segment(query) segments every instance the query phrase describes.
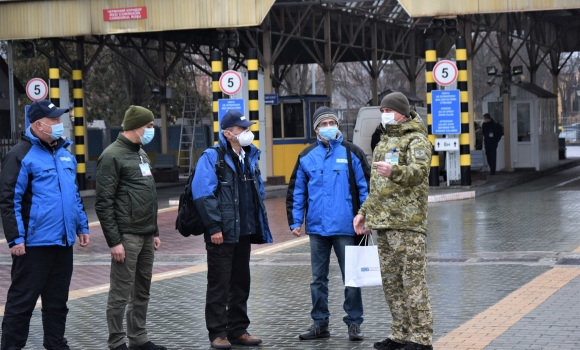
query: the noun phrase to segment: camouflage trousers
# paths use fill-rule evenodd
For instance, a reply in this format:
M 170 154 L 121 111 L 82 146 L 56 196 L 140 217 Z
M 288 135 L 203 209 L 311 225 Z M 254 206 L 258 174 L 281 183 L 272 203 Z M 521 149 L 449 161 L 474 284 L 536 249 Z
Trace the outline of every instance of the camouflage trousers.
M 378 230 L 378 247 L 384 294 L 392 315 L 392 333 L 388 338 L 401 343 L 413 342 L 424 345 L 432 344 L 433 321 L 426 279 L 426 246 L 425 235 L 414 231 L 384 230 Z

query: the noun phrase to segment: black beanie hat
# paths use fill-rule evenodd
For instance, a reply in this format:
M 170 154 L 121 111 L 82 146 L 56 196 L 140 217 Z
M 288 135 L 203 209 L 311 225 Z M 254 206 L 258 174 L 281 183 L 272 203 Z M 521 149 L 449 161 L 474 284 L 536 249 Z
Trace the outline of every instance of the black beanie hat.
M 382 100 L 380 104 L 380 108 L 388 108 L 393 110 L 408 117 L 410 116 L 410 109 L 409 102 L 405 95 L 399 92 L 394 92 L 385 96 Z
M 316 129 L 322 120 L 330 118 L 335 120 L 338 125 L 338 117 L 336 113 L 333 109 L 330 108 L 325 106 L 321 106 L 314 112 L 312 120 L 313 120 L 313 128 Z
M 131 105 L 126 112 L 124 117 L 122 126 L 124 131 L 137 129 L 146 125 L 149 123 L 154 121 L 154 117 L 153 113 L 149 110 L 143 107 Z

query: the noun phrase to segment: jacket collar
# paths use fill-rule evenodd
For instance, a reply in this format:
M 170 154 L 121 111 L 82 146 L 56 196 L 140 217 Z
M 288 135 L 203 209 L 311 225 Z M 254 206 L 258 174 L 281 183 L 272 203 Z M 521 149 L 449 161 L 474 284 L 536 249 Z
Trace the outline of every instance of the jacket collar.
M 125 147 L 133 151 L 138 152 L 141 147 L 141 144 L 132 142 L 128 138 L 123 135 L 123 132 L 120 132 L 117 139 L 118 142 Z
M 21 137 L 22 139 L 30 142 L 35 145 L 43 147 L 50 151 L 55 150 L 72 145 L 72 141 L 61 137 L 57 141 L 56 146 L 52 146 L 45 141 L 37 137 L 32 129 L 28 127 L 25 134 Z

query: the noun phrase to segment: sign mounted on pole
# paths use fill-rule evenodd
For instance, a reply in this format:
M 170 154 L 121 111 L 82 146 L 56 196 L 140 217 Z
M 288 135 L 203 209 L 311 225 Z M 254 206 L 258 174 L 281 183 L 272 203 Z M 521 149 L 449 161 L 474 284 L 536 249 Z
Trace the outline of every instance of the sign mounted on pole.
M 461 134 L 461 125 L 460 121 L 461 117 L 460 102 L 460 90 L 434 90 L 431 92 L 432 96 L 432 134 Z
M 458 74 L 458 70 L 454 62 L 449 60 L 442 60 L 435 64 L 433 71 L 433 77 L 437 84 L 443 86 L 447 86 L 453 84 L 457 80 Z
M 27 83 L 26 90 L 27 95 L 32 101 L 36 101 L 43 100 L 47 97 L 48 91 L 48 86 L 44 80 L 40 78 L 33 78 Z
M 237 71 L 229 70 L 224 72 L 223 72 L 219 80 L 219 85 L 222 92 L 228 95 L 234 95 L 241 90 L 242 86 L 242 77 Z

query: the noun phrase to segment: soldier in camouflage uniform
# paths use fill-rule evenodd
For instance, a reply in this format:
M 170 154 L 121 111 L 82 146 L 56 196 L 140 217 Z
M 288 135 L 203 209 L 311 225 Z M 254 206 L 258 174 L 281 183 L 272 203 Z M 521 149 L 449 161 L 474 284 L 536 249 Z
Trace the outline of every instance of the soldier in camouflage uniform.
M 426 128 L 418 114 L 410 110 L 408 101 L 402 93 L 393 93 L 388 95 L 381 101 L 382 123 L 382 133 L 381 140 L 374 150 L 369 195 L 353 221 L 357 233 L 362 233 L 367 228 L 376 229 L 378 234 L 378 244 L 384 293 L 392 315 L 392 334 L 385 340 L 374 344 L 375 348 L 381 350 L 393 350 L 398 349 L 415 350 L 432 349 L 433 322 L 426 280 L 426 244 L 427 222 L 428 182 L 432 146 L 427 136 Z

